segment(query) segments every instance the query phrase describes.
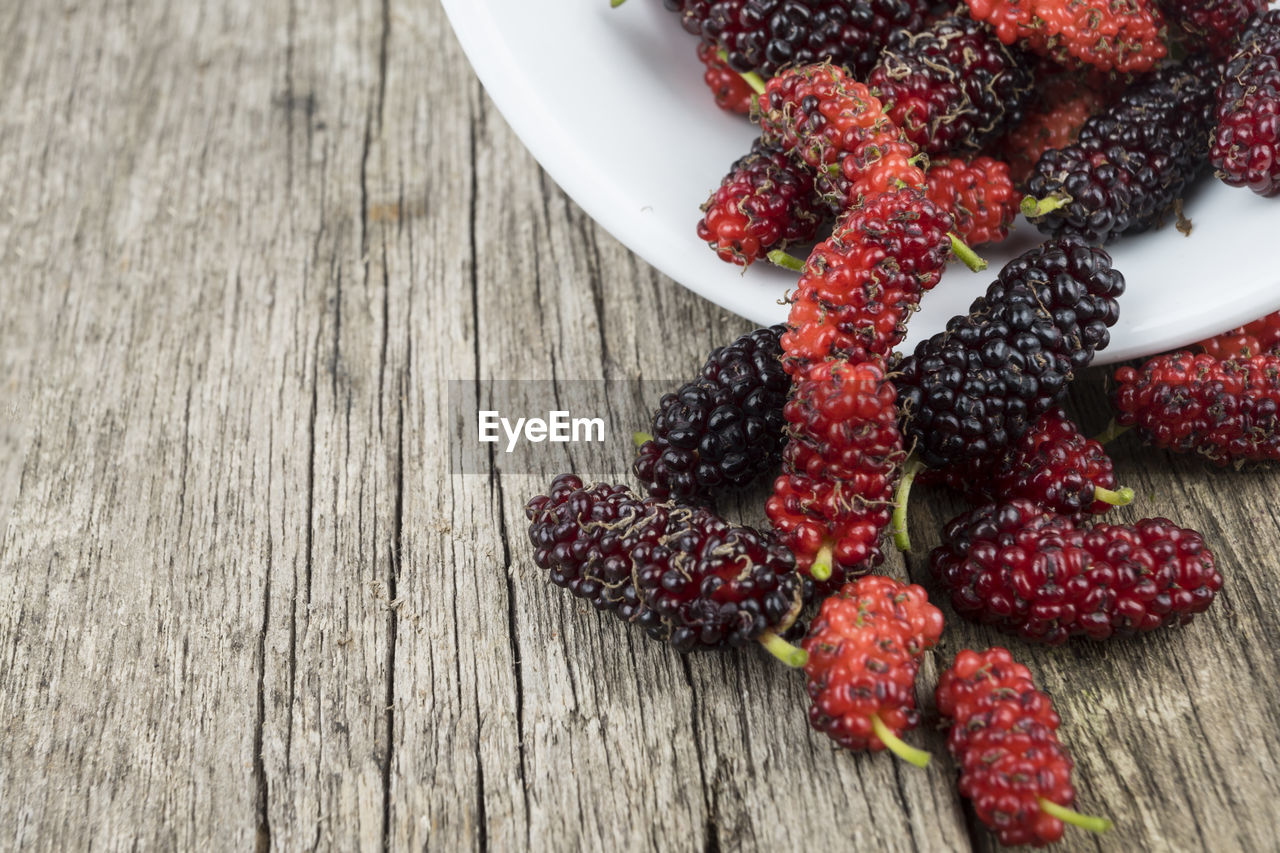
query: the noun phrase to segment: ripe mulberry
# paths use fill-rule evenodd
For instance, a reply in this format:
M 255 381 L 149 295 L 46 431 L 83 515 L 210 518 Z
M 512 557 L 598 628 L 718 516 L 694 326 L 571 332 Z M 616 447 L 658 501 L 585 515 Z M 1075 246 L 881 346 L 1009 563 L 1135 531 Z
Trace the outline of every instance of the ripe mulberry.
M 884 114 L 884 106 L 868 89 L 837 66 L 826 64 L 791 68 L 770 79 L 758 103 L 757 117 L 763 142 L 791 153 L 816 171 L 815 184 L 834 212 L 842 212 L 884 192 L 904 186 L 922 188 L 925 182 L 923 169 L 915 163 L 916 149 L 895 123 Z
M 809 655 L 805 668 L 812 705 L 808 713 L 811 725 L 847 749 L 879 751 L 888 747 L 905 759 L 923 767 L 928 761 L 928 754 L 902 743 L 899 736 L 919 723 L 914 687 L 920 656 L 937 643 L 943 627 L 942 613 L 929 602 L 921 586 L 908 586 L 890 578 L 872 575 L 844 585 L 839 592 L 825 600 L 802 645 Z
M 1086 513 L 1101 514 L 1118 505 L 1125 505 L 1133 500 L 1132 489 L 1117 489 L 1113 463 L 1100 442 L 1085 437 L 1061 408 L 1054 408 L 1042 415 L 1012 448 L 994 471 L 985 462 L 930 472 L 974 503 L 981 504 L 1026 499 L 1050 511 L 1070 516 Z
M 1075 635 L 1101 640 L 1188 622 L 1211 604 L 1223 580 L 1201 535 L 1160 517 L 1125 526 L 1101 524 L 1085 527 L 1023 499 L 978 508 L 950 522 L 944 530 L 944 544 L 934 550 L 929 559 L 934 576 L 948 590 L 955 612 L 971 620 L 991 625 L 1027 640 L 1056 645 Z
M 979 460 L 996 461 L 1042 414 L 1060 403 L 1072 378 L 1109 342 L 1109 329 L 1119 317 L 1117 298 L 1124 292 L 1124 280 L 1105 251 L 1091 247 L 1074 237 L 1045 242 L 1008 263 L 984 295 L 972 303 L 968 315 L 951 318 L 946 331 L 920 343 L 913 354 L 902 361 L 897 378 L 906 439 L 927 467 L 942 467 Z
M 966 16 L 949 16 L 918 32 L 899 32 L 890 41 L 866 80 L 872 91 L 888 106 L 888 115 L 920 150 L 933 154 L 976 152 L 1004 129 L 1019 122 L 1033 85 L 1020 50 L 1001 43 L 989 27 Z
M 1031 112 L 1024 121 L 1008 133 L 1000 142 L 997 149 L 1001 157 L 1008 163 L 1011 177 L 1018 186 L 1023 186 L 1032 173 L 1037 162 L 1048 150 L 1064 148 L 1076 141 L 1080 131 L 1087 120 L 1102 108 L 1103 103 L 1098 94 L 1087 88 L 1076 88 L 1073 93 L 1047 101 Z
M 933 4 L 921 0 L 743 0 L 664 0 L 665 7 L 680 14 L 683 28 L 725 49 L 729 65 L 738 72 L 758 72 L 768 78 L 784 67 L 827 61 L 849 68 L 859 79 L 867 73 L 890 36 L 901 28 L 913 32 L 922 28 Z
M 980 821 L 995 831 L 1004 845 L 1031 844 L 1039 847 L 1061 839 L 1064 821 L 1098 833 L 1111 828 L 1111 821 L 1082 815 L 1070 809 L 1076 797 L 1070 778 L 1074 763 L 1056 735 L 1061 722 L 1048 696 L 1035 688 L 1030 672 L 1004 649 L 996 647 L 981 653 L 965 649 L 958 654 L 952 667 L 942 674 L 934 694 L 939 712 L 950 724 L 947 747 L 960 766 L 959 792 L 970 800 Z
M 595 485 L 588 488 L 574 475 L 557 476 L 548 494 L 536 497 L 525 506 L 536 565 L 548 571 L 550 581 L 638 626 L 682 652 L 761 642 L 793 666 L 803 664 L 802 653 L 778 637 L 792 625 L 811 592 L 811 585 L 795 571 L 794 559 L 786 549 L 752 528 L 730 524 L 704 508 L 692 508 L 635 496 L 621 486 Z
M 835 356 L 860 361 L 870 356 L 887 356 L 905 335 L 907 319 L 924 293 L 939 282 L 951 251 L 948 234 L 954 223 L 943 207 L 910 188 L 877 195 L 847 213 L 837 224 L 831 236 L 812 250 L 793 295 L 787 331 L 783 336 L 784 364 L 793 377 L 800 377 L 810 366 Z
M 1280 356 L 1262 355 L 1240 360 L 1219 361 L 1212 356 L 1184 351 L 1155 357 L 1137 369 L 1125 366 L 1116 372 L 1115 402 L 1118 425 L 1135 427 L 1142 440 L 1157 447 L 1184 453 L 1198 453 L 1221 466 L 1236 462 L 1280 460 Z
M 1023 211 L 1044 232 L 1051 235 L 1075 234 L 1092 243 L 1104 243 L 1122 235 L 1155 227 L 1180 198 L 1187 185 L 1207 163 L 1204 140 L 1208 132 L 1216 70 L 1214 63 L 1194 58 L 1183 65 L 1165 67 L 1125 93 L 1116 104 L 1086 121 L 1075 144 L 1044 152 L 1028 182 L 1028 198 L 1023 201 Z
M 696 379 L 663 396 L 652 420 L 652 431 L 638 449 L 633 471 L 652 497 L 689 503 L 710 504 L 717 494 L 744 487 L 762 475 L 776 469 L 785 440 L 782 410 L 791 384 L 782 366 L 779 338 L 784 329 L 783 325 L 755 331 L 711 352 Z
M 1220 179 L 1232 186 L 1246 186 L 1257 194 L 1268 197 L 1280 194 L 1280 9 L 1274 9 L 1256 18 L 1241 38 L 1239 48 L 1229 61 L 1216 97 L 1216 129 L 1211 140 L 1211 160 Z

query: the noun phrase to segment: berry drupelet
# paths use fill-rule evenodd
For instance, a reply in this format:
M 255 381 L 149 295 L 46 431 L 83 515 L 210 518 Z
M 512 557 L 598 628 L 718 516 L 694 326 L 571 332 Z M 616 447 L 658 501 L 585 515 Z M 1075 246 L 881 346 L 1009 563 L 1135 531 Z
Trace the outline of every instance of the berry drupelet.
M 1004 129 L 1018 122 L 1033 85 L 1019 49 L 1002 44 L 989 27 L 968 17 L 956 15 L 938 20 L 921 32 L 900 32 L 891 39 L 866 81 L 871 89 L 888 108 L 888 115 L 920 150 L 933 154 L 977 151 Z
M 1005 239 L 1019 208 L 1020 196 L 1014 189 L 1008 164 L 983 155 L 969 162 L 959 159 L 943 159 L 932 161 L 926 175 L 926 194 L 929 199 L 952 214 L 955 232 L 969 246 L 999 242 Z
M 718 107 L 724 111 L 742 115 L 749 115 L 756 96 L 750 85 L 719 56 L 718 49 L 714 43 L 703 41 L 698 44 L 698 57 L 705 67 L 704 81 L 713 96 Z
M 924 589 L 916 585 L 908 586 L 890 578 L 872 575 L 847 584 L 825 600 L 803 643 L 809 659 L 805 667 L 811 704 L 808 717 L 812 726 L 847 749 L 879 751 L 887 748 L 920 767 L 928 763 L 929 755 L 902 742 L 899 736 L 919 723 L 914 687 L 921 654 L 936 644 L 944 627 L 942 613 L 928 602 Z
M 970 801 L 979 820 L 996 832 L 1000 842 L 1006 845 L 1030 844 L 1040 847 L 1061 839 L 1065 822 L 1099 833 L 1112 827 L 1108 819 L 1084 816 L 1071 809 L 1076 795 L 1069 778 L 1074 764 L 1056 734 L 1061 722 L 1049 696 L 1036 689 L 1028 668 L 1014 660 L 1006 649 L 995 647 L 983 652 L 961 650 L 951 668 L 942 673 L 934 695 L 939 712 L 949 723 L 948 748 L 960 767 L 959 792 Z
M 1117 298 L 1124 292 L 1124 280 L 1105 252 L 1070 237 L 1052 240 L 1019 256 L 1004 267 L 985 295 L 974 301 L 967 315 L 951 318 L 946 331 L 920 343 L 913 354 L 901 363 L 897 380 L 906 439 L 925 466 L 940 467 L 985 460 L 995 464 L 1042 414 L 1060 403 L 1072 378 L 1109 342 L 1109 329 L 1119 317 Z
M 868 72 L 890 36 L 901 28 L 912 32 L 922 28 L 933 4 L 919 0 L 663 0 L 667 9 L 679 13 L 684 29 L 724 49 L 730 66 L 738 72 L 757 72 L 768 78 L 784 67 L 829 61 L 848 68 L 859 78 Z
M 1219 360 L 1236 359 L 1246 359 L 1259 355 L 1280 355 L 1280 310 L 1237 328 L 1200 342 L 1196 345 L 1206 353 Z
M 784 473 L 776 480 L 765 510 L 780 539 L 794 555 L 799 570 L 817 581 L 823 591 L 835 589 L 851 578 L 868 572 L 882 561 L 881 534 L 891 518 L 893 493 L 905 454 L 896 420 L 896 389 L 886 378 L 881 360 L 852 362 L 836 358 L 813 366 L 799 382 L 785 408 L 789 439 L 784 455 Z
M 1212 135 L 1210 157 L 1219 178 L 1229 185 L 1245 187 L 1264 197 L 1280 195 L 1280 9 L 1274 9 L 1257 17 L 1241 37 L 1238 51 L 1231 56 L 1216 96 L 1216 128 Z
M 794 559 L 786 549 L 752 528 L 730 524 L 704 508 L 692 508 L 635 496 L 622 486 L 598 485 L 587 487 L 574 475 L 556 477 L 547 495 L 537 496 L 525 506 L 535 561 L 556 584 L 631 623 L 682 652 L 760 642 L 790 665 L 802 665 L 804 654 L 777 637 L 791 627 L 812 588 L 795 570 Z
M 944 544 L 933 551 L 929 559 L 934 576 L 947 589 L 957 614 L 1032 641 L 1057 645 L 1076 635 L 1101 640 L 1188 622 L 1211 604 L 1223 580 L 1201 535 L 1160 517 L 1123 526 L 1098 523 L 1090 528 L 1023 499 L 980 507 L 955 519 L 944 530 Z
M 1047 235 L 1075 234 L 1092 243 L 1104 243 L 1122 235 L 1155 227 L 1180 198 L 1184 189 L 1206 164 L 1205 144 L 1217 75 L 1214 63 L 1195 57 L 1183 65 L 1166 66 L 1127 91 L 1117 103 L 1086 121 L 1075 144 L 1044 152 L 1027 183 L 1028 194 L 1022 210 Z
M 653 417 L 650 434 L 643 434 L 633 470 L 651 496 L 688 503 L 710 503 L 717 494 L 745 486 L 763 474 L 775 470 L 785 441 L 782 410 L 791 384 L 780 362 L 782 325 L 754 331 L 710 353 L 698 377 L 663 397 Z
M 1123 73 L 1147 71 L 1168 54 L 1163 38 L 1164 23 L 1159 11 L 1146 0 L 969 0 L 971 17 L 991 25 L 1005 44 L 1020 42 L 1031 51 L 1069 67 L 1085 66 Z
M 1131 489 L 1118 489 L 1113 464 L 1101 443 L 1086 437 L 1060 407 L 1044 413 L 1013 447 L 994 472 L 985 464 L 963 466 L 936 471 L 936 476 L 976 505 L 1024 498 L 1052 512 L 1072 516 L 1088 513 L 1101 514 L 1116 506 L 1130 503 L 1134 496 Z
M 1140 439 L 1157 447 L 1184 453 L 1196 452 L 1220 465 L 1253 461 L 1280 461 L 1280 356 L 1260 355 L 1244 359 L 1220 361 L 1210 355 L 1184 351 L 1155 357 L 1137 369 L 1125 366 L 1116 372 L 1117 387 L 1114 396 L 1118 425 L 1135 427 Z
M 1210 52 L 1217 56 L 1224 57 L 1232 53 L 1236 46 L 1237 40 L 1251 18 L 1266 11 L 1268 5 L 1267 0 L 1157 0 L 1158 5 L 1175 28 L 1181 40 L 1191 53 Z
M 807 243 L 812 241 L 826 218 L 827 207 L 815 193 L 813 173 L 779 149 L 768 146 L 757 139 L 753 144 L 751 152 L 735 162 L 719 187 L 702 206 L 704 216 L 697 224 L 696 233 L 726 262 L 747 266 L 776 249 L 782 250 L 792 243 Z

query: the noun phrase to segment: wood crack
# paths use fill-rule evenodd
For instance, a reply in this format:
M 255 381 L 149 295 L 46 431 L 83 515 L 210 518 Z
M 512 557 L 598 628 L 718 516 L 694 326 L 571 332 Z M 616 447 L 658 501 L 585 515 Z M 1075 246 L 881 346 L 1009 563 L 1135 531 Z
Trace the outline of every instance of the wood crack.
M 708 783 L 702 739 L 703 735 L 700 725 L 698 711 L 698 695 L 693 679 L 691 665 L 686 655 L 678 655 L 682 673 L 690 692 L 690 720 L 692 739 L 695 750 L 706 818 L 704 826 L 704 852 L 709 853 L 720 853 L 720 844 L 715 803 L 716 798 Z

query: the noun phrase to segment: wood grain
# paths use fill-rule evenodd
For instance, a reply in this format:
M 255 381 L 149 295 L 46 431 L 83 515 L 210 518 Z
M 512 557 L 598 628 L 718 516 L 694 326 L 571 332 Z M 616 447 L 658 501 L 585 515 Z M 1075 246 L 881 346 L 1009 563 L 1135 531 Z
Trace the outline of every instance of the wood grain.
M 0 269 L 0 848 L 439 849 L 813 849 L 960 850 L 993 846 L 956 794 L 941 732 L 927 727 L 912 737 L 939 756 L 923 773 L 887 758 L 842 754 L 805 725 L 803 681 L 754 650 L 682 658 L 545 584 L 529 558 L 522 505 L 556 474 L 588 463 L 571 451 L 548 453 L 532 471 L 495 454 L 487 474 L 451 474 L 449 381 L 469 382 L 483 400 L 498 380 L 656 379 L 689 375 L 709 348 L 750 328 L 656 273 L 597 227 L 539 169 L 481 91 L 434 0 L 295 3 L 241 0 L 177 4 L 12 4 L 0 13 Z M 1166 515 L 1205 532 L 1217 550 L 1228 584 L 1211 612 L 1186 629 L 1110 644 L 1040 650 L 956 620 L 920 679 L 925 708 L 939 667 L 962 645 L 1006 642 L 1056 697 L 1075 756 L 1081 808 L 1115 816 L 1118 828 L 1102 840 L 1071 834 L 1064 849 L 1276 849 L 1280 695 L 1274 644 L 1280 575 L 1273 471 L 1223 471 L 1142 448 L 1130 435 L 1115 443 L 1121 476 L 1142 498 L 1119 516 Z M 927 583 L 926 553 L 958 502 L 920 488 L 912 524 L 919 551 L 885 570 Z M 1073 406 L 1092 428 L 1106 423 L 1102 370 L 1081 381 Z M 759 521 L 759 491 L 728 508 L 735 517 Z

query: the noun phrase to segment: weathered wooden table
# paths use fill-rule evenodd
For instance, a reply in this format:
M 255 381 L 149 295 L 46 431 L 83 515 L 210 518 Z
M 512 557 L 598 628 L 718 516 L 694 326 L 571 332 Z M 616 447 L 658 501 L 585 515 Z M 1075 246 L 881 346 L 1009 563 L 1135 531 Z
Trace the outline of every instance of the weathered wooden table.
M 803 683 L 756 650 L 682 658 L 540 580 L 524 537 L 523 502 L 573 459 L 550 452 L 537 472 L 505 470 L 500 456 L 487 476 L 451 474 L 447 380 L 679 377 L 693 371 L 708 348 L 750 328 L 655 273 L 600 230 L 545 177 L 484 96 L 435 1 L 62 3 L 9 3 L 0 14 L 0 412 L 0 848 L 352 848 L 945 850 L 993 846 L 956 796 L 941 734 L 931 728 L 911 736 L 940 757 L 924 772 L 887 757 L 844 754 L 805 726 Z M 1275 642 L 1280 602 L 1275 473 L 1223 471 L 1142 448 L 1131 435 L 1115 443 L 1120 475 L 1141 497 L 1119 517 L 1165 514 L 1207 533 L 1228 581 L 1211 612 L 1186 629 L 1104 645 L 1034 648 L 955 620 L 921 680 L 925 708 L 939 663 L 963 645 L 1007 642 L 1056 697 L 1076 759 L 1080 808 L 1114 816 L 1117 829 L 1100 841 L 1074 830 L 1065 847 L 1118 850 L 1275 849 L 1280 845 L 1280 689 Z M 925 581 L 923 556 L 957 502 L 920 488 L 913 527 L 920 553 L 885 570 Z M 1102 370 L 1081 382 L 1073 405 L 1091 429 L 1106 423 Z M 759 494 L 732 509 L 758 518 Z

